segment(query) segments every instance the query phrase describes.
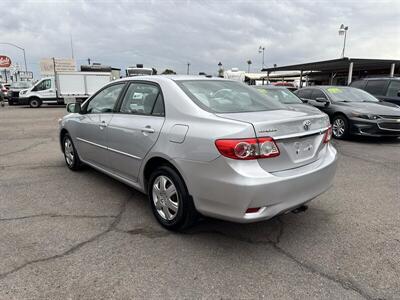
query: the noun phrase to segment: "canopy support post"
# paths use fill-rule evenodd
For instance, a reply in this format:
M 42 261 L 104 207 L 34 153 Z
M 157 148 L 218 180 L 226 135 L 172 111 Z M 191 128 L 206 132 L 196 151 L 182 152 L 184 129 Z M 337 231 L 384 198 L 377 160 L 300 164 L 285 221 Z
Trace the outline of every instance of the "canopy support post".
M 353 66 L 354 63 L 352 62 L 350 62 L 348 76 L 347 85 L 350 85 L 351 81 L 352 82 Z
M 302 88 L 303 84 L 302 80 L 303 76 L 303 70 L 300 70 L 300 82 L 299 87 Z
M 394 76 L 395 67 L 395 63 L 392 63 L 391 66 L 390 73 L 390 77 L 393 78 Z

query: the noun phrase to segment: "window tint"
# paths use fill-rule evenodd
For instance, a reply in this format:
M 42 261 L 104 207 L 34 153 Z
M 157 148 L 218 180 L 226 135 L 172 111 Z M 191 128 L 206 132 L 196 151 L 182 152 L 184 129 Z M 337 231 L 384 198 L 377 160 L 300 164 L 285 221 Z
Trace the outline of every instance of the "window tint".
M 47 79 L 41 82 L 36 86 L 35 90 L 38 91 L 46 90 L 51 88 L 51 80 L 49 79 Z
M 86 113 L 104 113 L 113 112 L 113 110 L 120 94 L 125 84 L 116 84 L 108 87 L 104 89 L 91 99 L 86 109 Z
M 359 81 L 355 81 L 351 83 L 351 87 L 362 89 L 364 89 L 366 84 L 366 81 L 362 80 L 357 80 Z
M 260 93 L 260 94 L 268 96 L 284 104 L 299 104 L 303 103 L 297 96 L 290 91 L 284 88 L 270 88 L 256 87 L 256 88 Z
M 164 108 L 164 104 L 163 99 L 161 94 L 160 92 L 158 96 L 152 112 L 152 115 L 160 116 L 164 116 L 165 115 Z
M 384 91 L 386 84 L 387 81 L 383 80 L 369 80 L 365 89 L 368 92 L 374 95 L 384 95 Z
M 177 83 L 193 102 L 203 109 L 215 113 L 235 113 L 244 112 L 267 111 L 285 108 L 285 106 L 279 102 L 262 95 L 254 89 L 240 82 L 224 80 L 184 80 L 180 81 L 176 81 Z
M 313 90 L 312 91 L 311 98 L 309 99 L 316 100 L 318 98 L 322 98 L 327 99 L 326 95 L 320 90 L 316 89 L 315 89 Z
M 154 108 L 158 109 L 153 115 L 163 115 L 164 112 L 161 94 L 159 89 L 157 86 L 145 83 L 131 83 L 126 93 L 119 112 L 125 113 L 140 114 L 148 115 L 152 114 Z
M 299 90 L 295 93 L 299 96 L 298 97 L 302 98 L 309 99 L 311 98 L 311 94 L 312 90 L 310 89 L 302 89 L 300 90 Z
M 400 91 L 400 80 L 392 80 L 389 85 L 387 93 L 387 96 L 392 97 L 399 97 L 398 94 Z

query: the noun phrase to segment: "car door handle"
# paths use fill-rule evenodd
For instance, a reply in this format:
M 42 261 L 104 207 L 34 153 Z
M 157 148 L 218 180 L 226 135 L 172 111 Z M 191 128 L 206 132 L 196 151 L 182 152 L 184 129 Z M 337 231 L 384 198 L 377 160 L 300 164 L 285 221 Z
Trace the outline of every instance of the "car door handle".
M 148 125 L 148 126 L 145 127 L 140 129 L 142 132 L 153 133 L 156 131 Z
M 98 124 L 101 130 L 108 126 L 108 124 L 104 121 L 102 121 L 102 122 Z

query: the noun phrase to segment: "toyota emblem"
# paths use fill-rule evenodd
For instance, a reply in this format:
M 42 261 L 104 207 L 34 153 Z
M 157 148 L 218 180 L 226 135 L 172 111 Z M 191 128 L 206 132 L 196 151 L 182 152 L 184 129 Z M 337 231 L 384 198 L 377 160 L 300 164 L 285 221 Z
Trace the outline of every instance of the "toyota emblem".
M 310 120 L 307 120 L 303 122 L 303 127 L 305 131 L 306 129 L 306 131 L 310 129 L 311 124 L 312 124 Z

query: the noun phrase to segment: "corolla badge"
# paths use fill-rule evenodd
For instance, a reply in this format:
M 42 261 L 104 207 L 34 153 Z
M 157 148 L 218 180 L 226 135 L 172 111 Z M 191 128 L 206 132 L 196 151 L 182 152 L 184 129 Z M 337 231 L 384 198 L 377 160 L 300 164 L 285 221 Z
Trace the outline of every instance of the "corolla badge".
M 305 131 L 306 129 L 306 131 L 310 129 L 311 125 L 312 124 L 310 120 L 305 120 L 303 123 L 303 127 Z

